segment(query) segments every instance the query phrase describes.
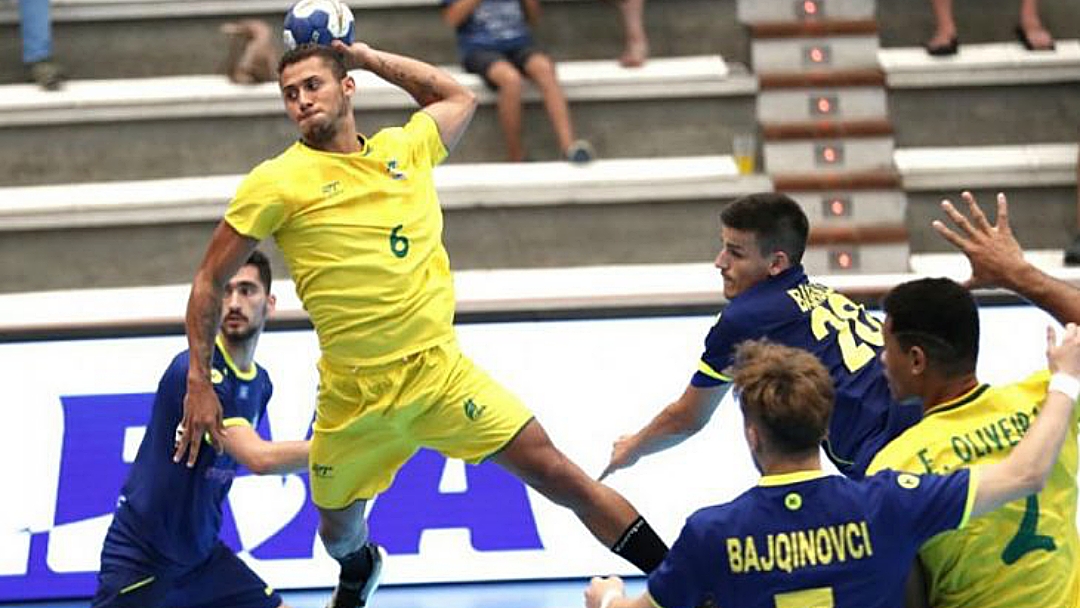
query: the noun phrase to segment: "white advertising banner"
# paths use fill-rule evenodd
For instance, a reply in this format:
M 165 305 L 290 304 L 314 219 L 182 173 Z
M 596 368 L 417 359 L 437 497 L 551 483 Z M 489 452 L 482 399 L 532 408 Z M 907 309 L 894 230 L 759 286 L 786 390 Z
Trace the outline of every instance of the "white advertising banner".
M 5 439 L 0 444 L 0 479 L 5 487 L 0 505 L 0 600 L 85 596 L 92 594 L 101 546 L 120 487 L 140 441 L 158 379 L 176 353 L 187 347 L 183 336 L 0 344 L 0 423 Z M 603 470 L 614 439 L 641 426 L 683 391 L 696 365 L 712 316 L 474 324 L 458 326 L 463 351 L 524 400 L 562 450 L 593 476 Z M 423 450 L 402 469 L 391 489 L 370 504 L 371 533 L 389 552 L 385 584 L 575 577 L 635 571 L 596 542 L 569 511 L 557 507 L 494 465 L 469 466 Z M 728 397 L 705 430 L 678 447 L 648 458 L 610 478 L 610 484 L 629 498 L 669 543 L 674 540 L 685 518 L 698 507 L 734 498 L 758 479 L 742 439 L 740 414 Z M 259 477 L 241 474 L 235 481 L 227 502 L 222 537 L 276 588 L 331 586 L 338 570 L 319 543 L 305 475 Z M 312 417 L 316 384 L 317 343 L 311 331 L 281 331 L 264 334 L 256 357 L 272 377 L 276 390 L 260 432 L 275 439 L 303 438 Z M 1031 307 L 984 308 L 980 379 L 994 383 L 1014 381 L 1045 365 L 1044 329 L 1050 317 Z

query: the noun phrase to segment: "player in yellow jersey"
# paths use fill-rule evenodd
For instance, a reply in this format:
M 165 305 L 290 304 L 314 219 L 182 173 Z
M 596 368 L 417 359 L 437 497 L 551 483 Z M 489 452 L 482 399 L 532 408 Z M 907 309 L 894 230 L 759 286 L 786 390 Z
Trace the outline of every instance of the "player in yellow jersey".
M 1027 431 L 1049 392 L 1071 383 L 1045 370 L 1008 386 L 994 387 L 979 382 L 975 376 L 979 338 L 978 313 L 973 298 L 964 287 L 947 279 L 923 279 L 898 286 L 885 297 L 884 349 L 882 358 L 893 395 L 899 399 L 917 397 L 923 402 L 924 419 L 881 449 L 868 469 L 870 473 L 888 468 L 912 472 L 943 474 L 967 466 L 999 462 L 1010 453 Z M 1077 422 L 1075 413 L 1059 459 L 1043 490 L 972 521 L 966 529 L 940 534 L 922 547 L 909 594 L 925 595 L 934 608 L 977 606 L 982 608 L 1071 607 L 1080 605 L 1080 541 L 1077 534 Z M 1062 323 L 1080 322 L 1080 290 L 1052 278 L 1025 261 L 1009 226 L 1005 197 L 999 194 L 996 225 L 989 222 L 970 193 L 965 193 L 970 220 L 947 202 L 942 206 L 958 228 L 957 232 L 936 221 L 935 229 L 967 255 L 973 268 L 969 287 L 996 285 L 1020 291 Z M 1075 386 L 1067 390 L 1075 398 Z
M 282 154 L 257 166 L 243 182 L 213 236 L 193 284 L 186 320 L 191 359 L 183 424 L 188 431 L 173 460 L 195 463 L 205 432 L 221 446 L 221 409 L 210 385 L 208 364 L 223 286 L 259 241 L 273 235 L 287 260 L 299 296 L 314 325 L 321 346 L 320 384 L 309 467 L 313 499 L 320 513 L 320 535 L 328 551 L 343 567 L 332 606 L 362 606 L 377 585 L 382 560 L 380 550 L 366 539 L 365 504 L 389 486 L 397 470 L 422 446 L 468 462 L 495 461 L 556 503 L 571 508 L 597 539 L 647 573 L 661 562 L 668 549 L 630 503 L 613 490 L 593 480 L 555 448 L 542 427 L 520 401 L 477 368 L 458 350 L 453 325 L 455 303 L 448 257 L 442 243 L 442 214 L 432 179 L 432 168 L 446 157 L 469 124 L 476 105 L 475 96 L 447 74 L 427 64 L 356 43 L 347 47 L 336 42 L 334 47 L 303 46 L 287 53 L 279 63 L 279 84 L 287 113 L 302 137 Z M 359 134 L 352 108 L 356 85 L 346 68 L 366 69 L 406 91 L 422 106 L 403 127 L 383 129 L 369 138 Z

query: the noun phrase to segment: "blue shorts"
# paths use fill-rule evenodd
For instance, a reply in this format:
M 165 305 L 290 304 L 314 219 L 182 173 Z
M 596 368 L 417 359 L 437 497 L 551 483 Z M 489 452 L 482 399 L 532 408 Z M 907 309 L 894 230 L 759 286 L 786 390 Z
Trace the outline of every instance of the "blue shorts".
M 164 573 L 137 561 L 120 558 L 116 559 L 103 557 L 101 570 L 98 575 L 98 588 L 92 601 L 91 608 L 278 608 L 283 602 L 281 596 L 270 587 L 226 546 L 219 542 L 207 560 L 195 567 L 185 571 Z

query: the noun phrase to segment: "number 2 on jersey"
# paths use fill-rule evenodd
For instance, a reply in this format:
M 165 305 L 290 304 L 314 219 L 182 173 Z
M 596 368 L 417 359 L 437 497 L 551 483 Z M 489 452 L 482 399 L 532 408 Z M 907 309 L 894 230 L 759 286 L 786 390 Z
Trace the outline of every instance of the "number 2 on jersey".
M 1056 545 L 1052 537 L 1037 533 L 1039 514 L 1039 507 L 1037 495 L 1030 495 L 1026 501 L 1024 514 L 1017 532 L 1009 542 L 1002 553 L 1001 558 L 1006 565 L 1010 565 L 1018 561 L 1024 555 L 1035 550 L 1056 551 Z
M 872 346 L 883 346 L 883 340 L 880 323 L 845 296 L 836 292 L 831 292 L 826 300 L 811 311 L 811 327 L 814 337 L 819 340 L 826 338 L 831 332 L 836 332 L 838 343 L 845 366 L 851 372 L 855 372 L 871 361 L 878 354 Z

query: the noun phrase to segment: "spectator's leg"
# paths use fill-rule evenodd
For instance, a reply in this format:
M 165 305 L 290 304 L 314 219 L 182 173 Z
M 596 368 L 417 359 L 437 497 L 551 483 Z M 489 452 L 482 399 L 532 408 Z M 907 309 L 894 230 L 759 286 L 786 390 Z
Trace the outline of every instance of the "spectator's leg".
M 23 63 L 29 65 L 50 58 L 52 54 L 51 37 L 50 5 L 49 0 L 19 0 L 20 20 L 23 54 Z
M 1031 50 L 1051 50 L 1055 47 L 1052 35 L 1042 24 L 1038 8 L 1038 0 L 1021 0 L 1017 34 L 1024 45 Z
M 508 159 L 512 162 L 519 162 L 524 160 L 524 150 L 521 138 L 522 114 L 522 88 L 523 84 L 521 76 L 517 69 L 508 61 L 500 60 L 491 64 L 486 73 L 486 79 L 492 83 L 497 89 L 497 112 L 507 148 Z
M 560 151 L 565 155 L 574 139 L 573 132 L 568 105 L 564 94 L 558 82 L 553 61 L 545 54 L 537 52 L 530 54 L 524 65 L 524 70 L 528 77 L 535 82 L 542 94 L 544 105 L 550 120 L 558 142 Z
M 618 2 L 623 28 L 625 44 L 624 51 L 619 60 L 624 67 L 638 67 L 644 64 L 649 52 L 648 41 L 643 22 L 643 16 L 645 0 L 624 0 Z
M 63 82 L 62 69 L 52 60 L 51 27 L 49 0 L 19 0 L 20 26 L 23 49 L 23 62 L 27 70 L 28 78 L 47 90 L 57 90 Z
M 933 54 L 935 49 L 944 49 L 952 45 L 957 37 L 957 29 L 952 10 L 952 0 L 931 0 L 935 23 L 935 29 L 933 34 L 926 44 L 927 49 Z

